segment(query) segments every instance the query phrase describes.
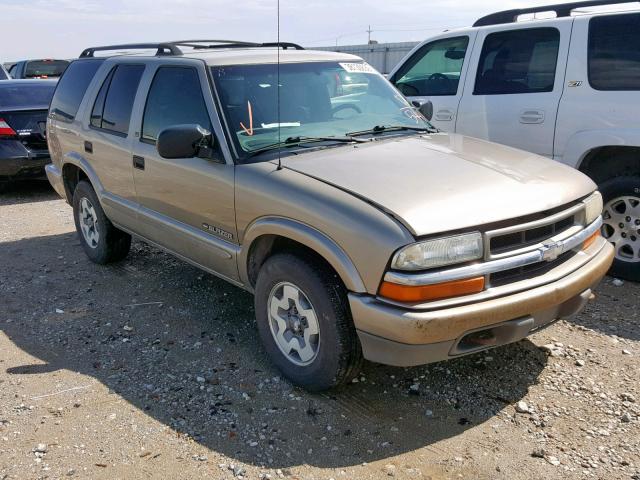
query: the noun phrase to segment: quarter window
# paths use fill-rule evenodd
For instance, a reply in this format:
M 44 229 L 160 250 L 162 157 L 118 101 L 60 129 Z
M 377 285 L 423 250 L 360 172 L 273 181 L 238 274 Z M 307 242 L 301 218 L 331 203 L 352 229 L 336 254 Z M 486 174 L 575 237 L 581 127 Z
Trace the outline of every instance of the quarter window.
M 50 107 L 51 112 L 56 114 L 58 120 L 65 122 L 69 122 L 73 121 L 88 87 L 102 63 L 105 59 L 93 59 L 91 60 L 80 60 L 72 62 L 65 71 L 58 83 Z
M 615 16 L 606 16 L 594 18 L 590 21 L 588 57 L 589 80 L 592 87 L 598 90 L 640 90 L 640 14 L 630 14 Z
M 549 92 L 553 91 L 559 49 L 560 33 L 556 28 L 534 28 L 492 33 L 486 37 L 480 57 L 474 93 L 476 95 L 515 94 Z
M 106 78 L 97 96 L 91 116 L 91 125 L 114 133 L 127 136 L 132 109 L 139 83 L 144 69 L 144 65 L 118 65 Z
M 469 41 L 467 36 L 434 41 L 420 48 L 410 59 L 394 76 L 394 82 L 399 90 L 406 96 L 448 96 L 457 94 L 461 73 Z
M 148 143 L 155 143 L 160 132 L 169 126 L 184 124 L 197 124 L 211 131 L 211 123 L 202 92 L 197 70 L 189 67 L 160 67 L 157 72 L 150 88 L 144 114 L 141 140 Z

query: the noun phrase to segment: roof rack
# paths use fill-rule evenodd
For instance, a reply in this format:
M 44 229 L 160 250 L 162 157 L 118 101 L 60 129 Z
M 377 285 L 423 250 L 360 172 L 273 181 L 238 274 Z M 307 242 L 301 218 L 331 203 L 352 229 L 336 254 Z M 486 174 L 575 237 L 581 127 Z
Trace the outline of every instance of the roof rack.
M 182 55 L 183 51 L 178 47 L 190 47 L 197 50 L 204 49 L 231 48 L 266 48 L 273 47 L 285 49 L 305 50 L 298 44 L 287 42 L 277 42 L 259 43 L 229 40 L 217 40 L 184 40 L 156 43 L 149 43 L 127 44 L 93 47 L 88 48 L 82 51 L 80 58 L 87 58 L 95 56 L 95 52 L 102 51 L 106 51 L 152 49 L 156 49 L 155 56 L 171 56 Z
M 165 43 L 149 43 L 127 44 L 93 47 L 88 48 L 82 51 L 80 58 L 94 57 L 95 52 L 99 51 L 122 50 L 145 49 L 156 49 L 156 56 L 181 55 L 182 51 L 175 45 L 171 43 L 163 42 Z
M 297 44 L 289 42 L 277 42 L 259 43 L 242 41 L 226 40 L 221 40 L 184 40 L 168 42 L 173 45 L 191 47 L 195 49 L 237 48 L 249 47 L 258 48 L 278 47 L 286 50 L 287 49 L 304 50 L 304 48 Z
M 519 16 L 527 14 L 533 14 L 543 12 L 555 12 L 558 18 L 571 16 L 572 12 L 577 9 L 589 7 L 603 6 L 630 3 L 634 3 L 634 0 L 593 0 L 589 1 L 584 1 L 527 8 L 507 10 L 491 14 L 481 18 L 474 23 L 472 27 L 477 27 L 501 24 L 513 23 L 517 22 Z

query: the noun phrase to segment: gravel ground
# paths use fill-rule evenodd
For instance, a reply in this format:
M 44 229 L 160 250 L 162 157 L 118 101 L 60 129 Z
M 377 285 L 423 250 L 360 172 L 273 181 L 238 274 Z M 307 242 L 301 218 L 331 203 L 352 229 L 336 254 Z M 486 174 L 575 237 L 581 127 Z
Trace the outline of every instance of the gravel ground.
M 71 478 L 359 479 L 395 477 L 429 479 L 640 479 L 640 285 L 604 279 L 595 301 L 577 318 L 559 323 L 517 344 L 458 360 L 405 370 L 366 363 L 362 376 L 348 387 L 324 395 L 309 394 L 288 384 L 268 362 L 257 339 L 251 296 L 137 240 L 127 261 L 106 268 L 94 265 L 87 260 L 75 235 L 71 209 L 44 184 L 29 183 L 0 196 L 0 479 Z

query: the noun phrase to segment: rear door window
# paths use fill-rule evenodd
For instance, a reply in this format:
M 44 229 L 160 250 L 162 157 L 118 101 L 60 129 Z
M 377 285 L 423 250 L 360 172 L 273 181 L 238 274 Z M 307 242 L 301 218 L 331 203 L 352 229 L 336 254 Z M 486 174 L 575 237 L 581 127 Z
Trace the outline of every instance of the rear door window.
M 123 64 L 115 67 L 105 80 L 97 96 L 91 116 L 91 126 L 117 134 L 126 136 L 129 129 L 130 119 L 133 105 L 141 77 L 144 71 L 144 65 L 133 65 Z
M 475 86 L 474 95 L 520 94 L 531 93 L 552 92 L 554 87 L 560 40 L 560 32 L 555 28 L 533 28 L 500 32 L 489 34 L 485 39 L 479 62 Z
M 460 77 L 470 38 L 465 36 L 440 40 L 426 44 L 413 55 L 394 76 L 393 82 L 404 95 L 411 96 L 453 96 L 457 94 Z
M 51 102 L 50 111 L 56 115 L 56 119 L 65 122 L 70 122 L 74 119 L 86 91 L 90 83 L 104 60 L 105 59 L 94 59 L 90 60 L 80 60 L 71 63 L 58 83 L 53 98 Z
M 160 67 L 156 73 L 149 91 L 144 113 L 141 140 L 147 143 L 155 143 L 159 132 L 168 127 L 183 124 L 197 124 L 211 131 L 211 125 L 209 115 L 205 103 L 197 70 L 189 67 Z
M 598 90 L 617 91 L 640 90 L 640 14 L 628 14 L 624 15 L 596 17 L 590 20 L 589 34 L 588 63 L 589 80 L 592 87 Z

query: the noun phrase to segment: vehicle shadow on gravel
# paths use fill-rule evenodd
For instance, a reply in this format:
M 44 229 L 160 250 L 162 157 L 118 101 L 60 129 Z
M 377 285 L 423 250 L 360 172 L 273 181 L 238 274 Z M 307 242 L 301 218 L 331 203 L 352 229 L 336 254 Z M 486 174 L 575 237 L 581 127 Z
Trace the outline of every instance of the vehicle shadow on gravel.
M 640 342 L 640 311 L 638 307 L 638 298 L 640 298 L 640 284 L 628 281 L 621 285 L 615 285 L 613 277 L 606 277 L 595 290 L 597 301 L 591 302 L 581 314 L 569 320 L 574 324 L 603 333 L 607 335 Z
M 5 205 L 40 202 L 58 199 L 58 196 L 47 180 L 29 180 L 27 181 L 17 181 L 9 184 L 5 187 L 0 186 L 0 205 Z
M 456 436 L 472 427 L 492 419 L 507 406 L 521 399 L 543 370 L 548 358 L 528 340 L 500 349 L 449 362 L 404 370 L 367 363 L 358 382 L 327 394 L 309 394 L 288 384 L 268 362 L 256 336 L 252 296 L 140 242 L 135 242 L 129 260 L 106 268 L 88 262 L 74 233 L 0 244 L 0 260 L 7 268 L 0 270 L 0 293 L 7 313 L 0 314 L 0 327 L 17 346 L 46 365 L 15 365 L 5 362 L 7 374 L 17 376 L 55 372 L 64 368 L 91 376 L 141 411 L 205 446 L 237 461 L 279 469 L 306 464 L 322 467 L 344 467 L 384 459 L 427 446 L 438 452 L 437 441 Z M 84 406 L 87 415 L 101 415 L 101 402 Z

